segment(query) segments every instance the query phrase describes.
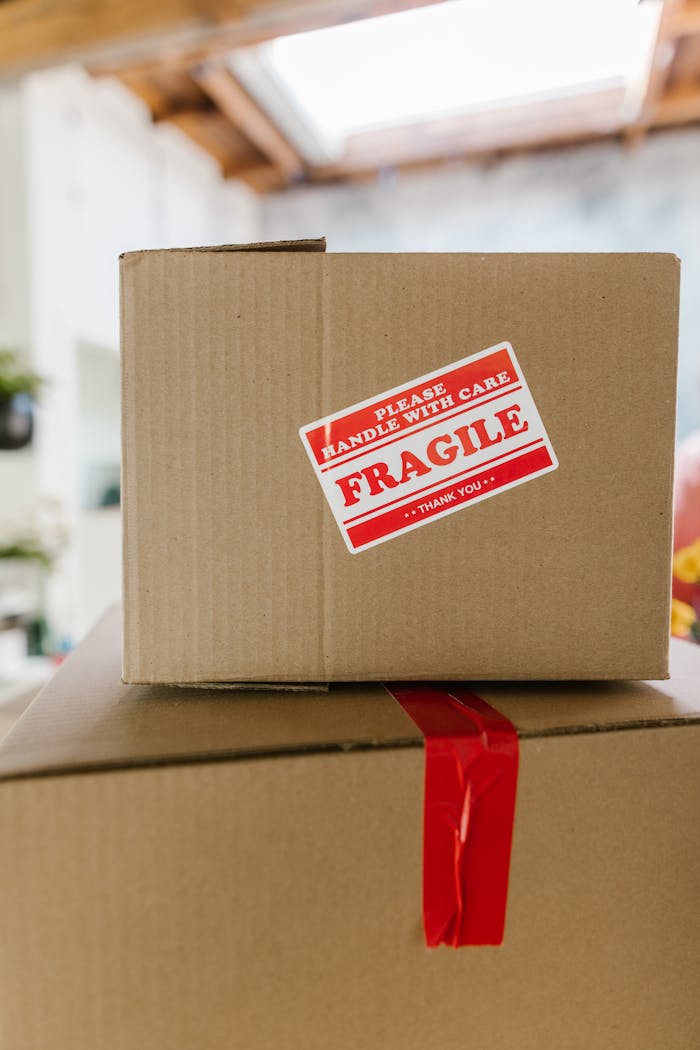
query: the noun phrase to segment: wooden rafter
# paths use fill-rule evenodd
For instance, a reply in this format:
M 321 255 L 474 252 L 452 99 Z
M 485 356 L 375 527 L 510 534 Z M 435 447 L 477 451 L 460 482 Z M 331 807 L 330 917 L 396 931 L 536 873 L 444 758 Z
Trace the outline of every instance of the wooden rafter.
M 283 187 L 302 178 L 314 181 L 363 177 L 387 166 L 417 166 L 465 157 L 481 157 L 617 136 L 633 142 L 653 128 L 700 121 L 700 0 L 665 0 L 647 85 L 637 88 L 641 111 L 630 124 L 617 89 L 506 107 L 352 135 L 343 158 L 331 164 L 311 164 L 301 156 L 276 108 L 264 109 L 265 93 L 257 101 L 238 79 L 228 53 L 234 48 L 289 33 L 424 5 L 435 0 L 139 0 L 72 0 L 71 5 L 53 0 L 0 0 L 0 75 L 70 57 L 89 59 L 89 70 L 96 75 L 114 74 L 145 103 L 154 121 L 170 121 L 216 160 L 224 176 L 241 178 L 262 192 Z
M 655 126 L 677 125 L 694 122 L 700 120 L 700 84 L 694 85 L 680 85 L 666 92 L 662 98 L 656 104 L 654 112 L 654 122 Z
M 627 134 L 632 139 L 654 127 L 666 127 L 700 120 L 700 0 L 665 0 L 661 16 L 649 80 L 640 116 Z
M 212 156 L 218 164 L 224 177 L 228 177 L 246 170 L 251 167 L 256 168 L 265 163 L 265 159 L 247 138 L 239 133 L 221 113 L 214 109 L 208 111 L 184 111 L 169 118 L 171 123 Z
M 697 83 L 700 78 L 700 34 L 685 35 L 678 40 L 674 60 L 667 79 L 667 91 L 672 90 L 682 84 L 688 84 Z
M 437 0 L 71 0 L 4 0 L 0 4 L 0 77 L 16 76 L 30 70 L 71 61 L 112 67 L 167 56 L 194 61 L 215 54 L 222 54 L 236 46 L 255 43 L 283 35 L 427 5 Z
M 649 75 L 642 101 L 639 115 L 634 121 L 630 131 L 632 141 L 652 123 L 655 108 L 666 88 L 675 51 L 677 38 L 674 29 L 678 15 L 683 6 L 682 0 L 663 0 L 663 4 L 651 61 Z
M 345 156 L 338 163 L 314 171 L 315 177 L 340 177 L 344 174 L 367 171 L 387 166 L 419 163 L 431 158 L 445 159 L 468 155 L 481 155 L 507 150 L 542 147 L 556 143 L 611 134 L 620 130 L 619 116 L 623 95 L 622 89 L 611 89 L 579 97 L 516 105 L 457 117 L 440 119 L 356 134 L 349 140 Z
M 258 192 L 267 192 L 284 187 L 286 181 L 248 139 L 234 128 L 224 115 L 213 109 L 209 111 L 184 111 L 169 118 L 170 122 L 192 141 L 215 159 L 224 178 L 234 177 L 245 182 Z
M 182 113 L 199 112 L 216 109 L 215 105 L 185 69 L 151 69 L 145 72 L 126 70 L 120 74 L 119 78 L 128 89 L 145 103 L 154 122 L 172 119 Z
M 230 71 L 222 64 L 207 63 L 193 70 L 193 76 L 202 90 L 228 119 L 245 135 L 282 175 L 289 179 L 298 179 L 304 174 L 304 165 L 299 155 L 270 118 L 249 95 Z
M 670 23 L 669 30 L 672 36 L 676 38 L 680 38 L 696 34 L 700 34 L 700 0 L 685 0 L 685 3 L 678 5 L 672 16 Z

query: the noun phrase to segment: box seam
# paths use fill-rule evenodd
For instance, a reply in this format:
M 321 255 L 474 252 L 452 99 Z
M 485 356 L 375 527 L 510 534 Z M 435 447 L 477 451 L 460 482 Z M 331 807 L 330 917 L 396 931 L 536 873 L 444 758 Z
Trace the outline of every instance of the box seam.
M 351 754 L 359 752 L 381 752 L 389 750 L 423 749 L 424 740 L 416 737 L 407 737 L 378 742 L 369 741 L 316 743 L 308 746 L 281 747 L 275 750 L 263 749 L 232 752 L 192 754 L 165 757 L 147 756 L 130 761 L 125 759 L 111 762 L 96 762 L 64 767 L 51 766 L 41 769 L 4 774 L 0 773 L 0 784 L 44 778 L 74 776 L 99 773 L 116 773 L 139 769 L 156 769 L 183 766 L 271 760 L 280 758 L 321 756 L 331 754 Z M 531 741 L 612 733 L 628 731 L 633 732 L 700 727 L 700 715 L 668 719 L 653 720 L 601 725 L 560 726 L 542 730 L 528 730 L 516 733 L 519 741 Z

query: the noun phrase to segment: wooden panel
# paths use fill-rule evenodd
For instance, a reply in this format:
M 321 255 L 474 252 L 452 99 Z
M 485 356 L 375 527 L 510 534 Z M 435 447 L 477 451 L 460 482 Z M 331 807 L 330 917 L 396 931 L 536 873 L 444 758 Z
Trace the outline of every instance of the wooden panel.
M 262 194 L 278 191 L 286 188 L 289 184 L 288 179 L 270 164 L 265 163 L 255 167 L 251 167 L 234 173 L 235 177 L 241 179 L 257 193 Z
M 264 193 L 283 188 L 288 180 L 243 136 L 238 132 L 222 114 L 214 110 L 208 113 L 185 112 L 168 119 L 195 143 L 211 155 L 218 163 L 223 177 L 240 179 L 257 192 Z
M 75 0 L 69 7 L 46 0 L 9 0 L 0 6 L 0 75 L 10 59 L 8 39 L 12 36 L 26 47 L 14 51 L 21 61 L 45 61 L 41 47 L 64 48 L 77 42 L 90 50 L 88 37 L 111 32 L 111 46 L 117 41 L 118 62 L 107 61 L 103 50 L 91 66 L 92 73 L 114 73 L 145 102 L 155 120 L 170 120 L 215 158 L 225 176 L 242 177 L 259 192 L 277 189 L 304 177 L 319 180 L 362 177 L 384 167 L 439 163 L 451 158 L 518 151 L 582 141 L 623 133 L 628 142 L 639 140 L 650 126 L 700 121 L 700 0 L 665 0 L 648 83 L 638 96 L 643 102 L 641 114 L 632 124 L 622 125 L 622 91 L 605 91 L 543 103 L 518 105 L 353 135 L 342 162 L 310 169 L 282 131 L 247 92 L 226 64 L 225 55 L 235 45 L 253 43 L 280 34 L 421 5 L 430 0 L 308 0 L 165 0 L 158 2 Z M 29 57 L 29 29 L 17 12 L 39 11 L 31 32 L 37 52 Z M 82 38 L 77 23 L 87 10 L 94 14 Z M 148 27 L 160 27 L 153 37 Z
M 700 33 L 700 0 L 686 0 L 674 13 L 671 22 L 670 30 L 673 36 L 680 37 Z
M 119 75 L 119 79 L 146 104 L 154 121 L 159 121 L 171 118 L 179 113 L 214 109 L 215 105 L 186 71 L 175 69 L 154 67 L 148 72 L 127 70 Z
M 222 53 L 237 45 L 257 42 L 277 36 L 427 5 L 436 0 L 71 0 L 4 0 L 0 5 L 0 75 L 5 77 L 71 60 L 111 64 L 165 54 L 204 55 L 218 48 Z
M 313 170 L 316 178 L 338 177 L 354 172 L 433 159 L 486 153 L 510 149 L 539 146 L 586 136 L 610 134 L 621 129 L 620 116 L 624 93 L 622 89 L 613 89 L 589 95 L 482 111 L 473 114 L 365 132 L 351 137 L 345 157 L 337 164 Z
M 700 81 L 700 34 L 687 36 L 679 40 L 677 46 L 673 63 L 671 67 L 667 81 L 668 87 L 672 88 L 689 81 Z
M 675 40 L 672 29 L 674 21 L 682 7 L 682 0 L 663 0 L 663 3 L 646 90 L 642 99 L 639 118 L 635 123 L 639 128 L 649 124 L 651 116 L 658 100 L 664 93 L 668 80 L 675 50 Z M 634 128 L 632 134 L 634 138 Z
M 224 115 L 245 135 L 282 175 L 289 179 L 296 179 L 302 177 L 304 166 L 300 157 L 278 128 L 246 92 L 230 71 L 223 66 L 209 63 L 198 68 L 193 72 L 198 84 Z
M 653 112 L 653 124 L 657 126 L 688 123 L 700 120 L 700 85 L 682 85 L 666 92 L 656 105 Z
M 217 111 L 213 110 L 209 112 L 184 112 L 173 116 L 170 121 L 193 141 L 208 152 L 218 163 L 222 173 L 226 177 L 237 175 L 245 170 L 269 165 L 261 153 L 231 125 L 227 118 Z

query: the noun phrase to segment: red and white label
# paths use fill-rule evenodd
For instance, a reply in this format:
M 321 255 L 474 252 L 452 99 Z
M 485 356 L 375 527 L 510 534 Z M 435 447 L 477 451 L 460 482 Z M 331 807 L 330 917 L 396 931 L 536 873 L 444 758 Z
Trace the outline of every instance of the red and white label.
M 558 462 L 511 344 L 505 342 L 301 428 L 299 433 L 350 552 L 358 552 L 557 469 Z

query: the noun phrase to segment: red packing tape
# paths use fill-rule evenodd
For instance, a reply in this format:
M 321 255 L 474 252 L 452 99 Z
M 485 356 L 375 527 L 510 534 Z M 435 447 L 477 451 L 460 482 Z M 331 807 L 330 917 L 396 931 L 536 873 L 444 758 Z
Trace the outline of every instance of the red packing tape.
M 510 721 L 476 695 L 456 685 L 384 684 L 425 736 L 424 854 L 423 861 L 423 916 L 427 946 L 499 945 L 503 941 L 518 768 L 518 738 Z

